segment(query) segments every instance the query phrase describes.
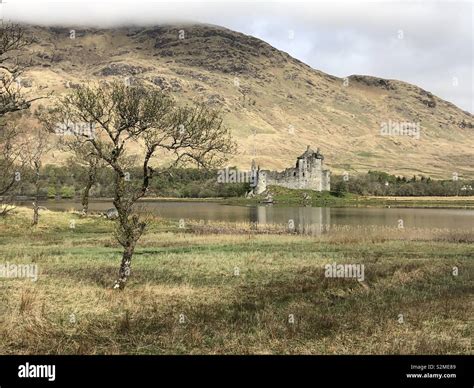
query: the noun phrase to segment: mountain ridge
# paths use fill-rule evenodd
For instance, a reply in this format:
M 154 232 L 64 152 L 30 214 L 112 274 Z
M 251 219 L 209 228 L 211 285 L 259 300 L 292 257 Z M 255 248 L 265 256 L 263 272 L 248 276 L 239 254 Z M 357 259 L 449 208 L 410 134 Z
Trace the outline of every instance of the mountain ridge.
M 25 73 L 23 83 L 32 94 L 47 90 L 60 94 L 82 83 L 119 77 L 133 83 L 138 80 L 153 84 L 170 93 L 183 103 L 202 101 L 222 110 L 225 124 L 231 128 L 239 145 L 238 154 L 228 163 L 248 169 L 253 159 L 265 169 L 283 169 L 294 164 L 295 158 L 309 145 L 321 149 L 327 166 L 335 173 L 353 173 L 376 169 L 403 175 L 422 174 L 440 178 L 450 178 L 455 171 L 459 176 L 473 177 L 474 121 L 473 115 L 419 87 L 402 81 L 364 75 L 352 75 L 343 79 L 314 69 L 260 39 L 221 27 L 207 24 L 166 25 L 148 27 L 85 28 L 26 26 L 28 34 L 34 40 L 29 50 L 33 66 Z M 409 136 L 383 136 L 380 129 L 387 122 L 420 124 L 419 140 Z

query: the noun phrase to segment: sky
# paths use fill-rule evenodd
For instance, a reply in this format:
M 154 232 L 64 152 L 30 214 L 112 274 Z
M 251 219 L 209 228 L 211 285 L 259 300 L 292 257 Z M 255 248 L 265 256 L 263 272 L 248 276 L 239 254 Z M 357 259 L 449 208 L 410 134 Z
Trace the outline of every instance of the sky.
M 200 1 L 196 0 L 178 1 L 116 0 L 0 0 L 0 10 L 3 20 L 36 24 L 51 25 L 112 27 L 125 24 L 144 25 L 178 22 L 197 22 L 215 24 L 257 37 L 286 52 L 314 68 L 339 77 L 361 74 L 405 81 L 421 87 L 469 112 L 474 113 L 474 25 L 474 1 L 337 1 L 227 1 Z

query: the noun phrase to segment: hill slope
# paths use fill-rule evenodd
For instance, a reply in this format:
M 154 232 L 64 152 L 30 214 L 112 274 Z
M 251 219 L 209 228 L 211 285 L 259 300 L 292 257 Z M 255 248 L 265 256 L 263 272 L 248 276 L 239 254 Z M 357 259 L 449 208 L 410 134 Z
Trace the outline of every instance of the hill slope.
M 253 158 L 264 168 L 279 169 L 292 165 L 308 144 L 321 149 L 327 165 L 335 172 L 376 169 L 407 175 L 421 173 L 449 179 L 455 171 L 462 177 L 474 177 L 474 116 L 418 87 L 399 81 L 357 75 L 342 79 L 321 72 L 312 68 L 258 39 L 220 27 L 205 25 L 183 25 L 142 28 L 90 29 L 75 29 L 75 38 L 71 39 L 70 28 L 27 27 L 35 43 L 30 47 L 33 66 L 24 76 L 23 83 L 32 94 L 48 91 L 59 93 L 84 82 L 115 77 L 146 80 L 170 92 L 181 101 L 202 100 L 222 109 L 226 123 L 232 130 L 239 144 L 239 153 L 231 163 L 247 169 Z M 390 121 L 420 123 L 420 138 L 405 136 L 381 136 L 381 125 Z

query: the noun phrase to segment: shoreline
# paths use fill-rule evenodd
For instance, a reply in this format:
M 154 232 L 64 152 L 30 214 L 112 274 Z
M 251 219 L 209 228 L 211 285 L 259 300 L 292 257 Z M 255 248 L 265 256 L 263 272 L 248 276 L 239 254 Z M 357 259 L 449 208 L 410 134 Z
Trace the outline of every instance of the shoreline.
M 280 196 L 276 195 L 273 203 L 264 203 L 262 198 L 250 198 L 234 197 L 226 198 L 222 197 L 204 198 L 144 197 L 138 202 L 171 202 L 194 203 L 216 203 L 231 206 L 271 206 L 294 207 L 318 207 L 351 208 L 355 207 L 362 208 L 436 208 L 459 209 L 474 209 L 474 196 L 458 197 L 448 197 L 430 196 L 420 197 L 358 196 L 353 196 L 339 197 L 328 195 L 319 196 L 309 201 L 302 201 L 299 197 L 293 196 Z M 41 203 L 67 202 L 76 203 L 81 203 L 80 198 L 65 198 L 63 199 L 40 199 Z M 112 202 L 114 198 L 103 197 L 99 198 L 90 198 L 90 202 L 102 203 Z M 30 198 L 19 200 L 15 204 L 22 205 L 33 200 Z

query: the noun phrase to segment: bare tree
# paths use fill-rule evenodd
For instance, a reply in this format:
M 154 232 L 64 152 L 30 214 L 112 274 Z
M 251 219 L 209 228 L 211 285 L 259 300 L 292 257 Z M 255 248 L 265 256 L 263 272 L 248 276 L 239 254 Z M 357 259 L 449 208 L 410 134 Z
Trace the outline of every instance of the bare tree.
M 35 188 L 35 191 L 33 205 L 33 217 L 32 226 L 37 226 L 39 219 L 39 199 L 41 187 L 41 174 L 42 162 L 45 155 L 52 149 L 52 145 L 49 132 L 43 126 L 37 126 L 36 128 L 30 131 L 26 131 L 23 133 L 22 152 L 21 158 L 23 161 L 23 165 L 31 169 L 33 173 L 33 177 L 32 182 Z
M 4 214 L 8 211 L 10 202 L 10 196 L 17 183 L 20 181 L 21 173 L 20 175 L 19 156 L 21 150 L 17 149 L 17 140 L 19 133 L 18 129 L 11 125 L 7 125 L 6 120 L 6 116 L 14 112 L 22 111 L 29 108 L 32 102 L 43 97 L 28 99 L 22 94 L 20 77 L 23 71 L 26 66 L 21 64 L 20 55 L 22 49 L 30 43 L 25 37 L 25 31 L 21 26 L 7 23 L 0 25 L 0 194 L 1 198 L 0 207 L 0 214 Z
M 88 213 L 89 207 L 89 200 L 90 192 L 94 184 L 96 183 L 98 171 L 102 165 L 101 161 L 95 153 L 87 153 L 87 154 L 80 156 L 83 159 L 79 159 L 79 154 L 77 160 L 79 160 L 86 165 L 87 172 L 86 181 L 81 198 L 82 209 L 82 213 L 85 217 Z
M 21 148 L 18 144 L 19 130 L 15 127 L 11 125 L 0 126 L 0 198 L 0 215 L 6 215 L 12 208 L 12 195 L 14 187 L 20 182 L 23 170 L 23 166 L 21 158 Z
M 95 149 L 89 139 L 94 133 L 94 127 L 93 123 L 80 123 L 80 125 L 70 122 L 56 123 L 54 127 L 48 127 L 49 123 L 50 112 L 43 106 L 39 106 L 35 113 L 36 118 L 58 136 L 56 145 L 58 149 L 71 155 L 68 161 L 71 164 L 77 164 L 86 170 L 84 182 L 84 186 L 81 198 L 82 210 L 83 215 L 88 215 L 90 190 L 97 181 L 97 175 L 100 169 L 106 165 L 105 161 L 98 157 Z
M 218 111 L 210 110 L 203 105 L 186 106 L 181 107 L 171 98 L 157 89 L 144 85 L 128 86 L 121 82 L 117 81 L 110 84 L 103 83 L 98 86 L 84 86 L 74 90 L 58 101 L 46 120 L 53 132 L 60 125 L 73 128 L 80 123 L 88 123 L 94 126 L 94 136 L 88 136 L 73 130 L 75 137 L 79 137 L 92 146 L 94 154 L 112 168 L 114 175 L 114 197 L 113 202 L 118 214 L 116 238 L 124 249 L 118 277 L 113 288 L 123 289 L 131 272 L 131 263 L 136 245 L 146 227 L 146 223 L 134 210 L 134 206 L 138 200 L 146 195 L 152 178 L 156 171 L 152 164 L 159 157 L 170 169 L 181 163 L 195 162 L 206 168 L 223 163 L 234 148 L 229 129 L 222 125 L 222 120 Z M 140 165 L 141 175 L 137 181 L 130 179 L 127 170 L 135 165 Z
M 21 92 L 21 82 L 20 77 L 24 69 L 20 62 L 20 57 L 18 51 L 28 45 L 28 41 L 25 38 L 25 30 L 20 26 L 12 24 L 2 24 L 0 27 L 0 118 L 8 113 L 29 108 L 31 101 L 26 99 Z
M 105 166 L 105 162 L 97 156 L 97 152 L 87 138 L 87 133 L 83 131 L 79 131 L 76 136 L 73 132 L 69 135 L 66 133 L 62 133 L 59 139 L 58 146 L 61 149 L 71 154 L 69 161 L 71 163 L 77 164 L 85 170 L 85 176 L 80 179 L 84 186 L 81 197 L 82 213 L 85 217 L 88 213 L 90 192 L 92 188 L 97 181 L 97 177 L 99 170 Z M 89 125 L 90 130 L 88 135 L 92 135 L 92 127 Z

